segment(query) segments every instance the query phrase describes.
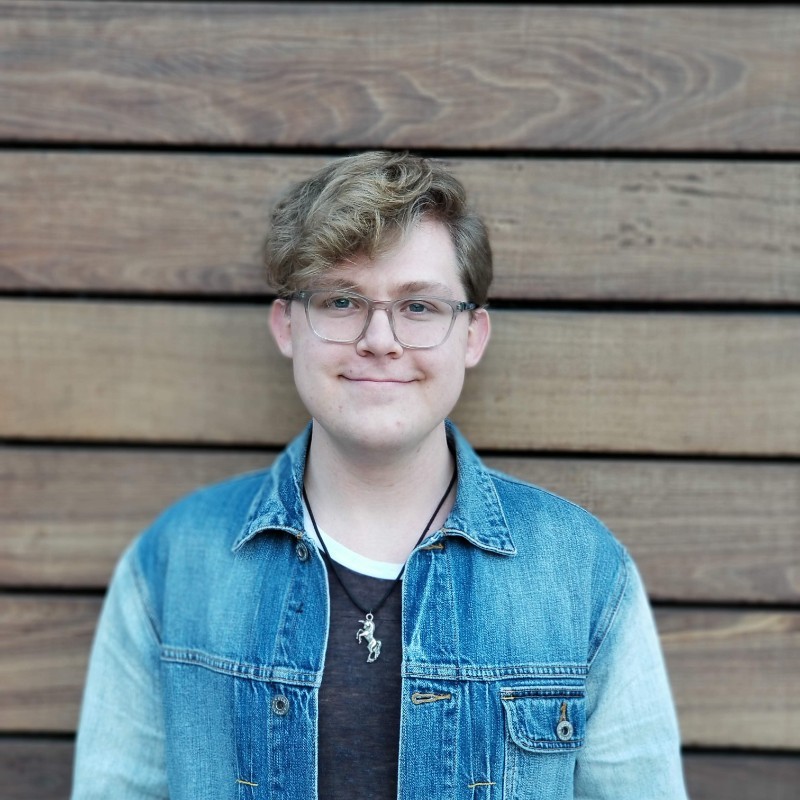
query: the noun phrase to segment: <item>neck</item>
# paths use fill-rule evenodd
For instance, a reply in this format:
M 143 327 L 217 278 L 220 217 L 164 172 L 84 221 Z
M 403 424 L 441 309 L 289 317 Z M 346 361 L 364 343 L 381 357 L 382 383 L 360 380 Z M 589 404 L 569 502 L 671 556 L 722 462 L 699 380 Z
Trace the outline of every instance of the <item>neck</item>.
M 320 428 L 315 425 L 305 473 L 305 487 L 319 527 L 346 547 L 369 558 L 398 563 L 405 561 L 442 496 L 453 474 L 454 460 L 448 448 L 443 425 L 413 450 L 350 453 L 337 448 Z M 452 507 L 455 494 L 454 488 L 432 523 L 429 534 L 440 528 Z

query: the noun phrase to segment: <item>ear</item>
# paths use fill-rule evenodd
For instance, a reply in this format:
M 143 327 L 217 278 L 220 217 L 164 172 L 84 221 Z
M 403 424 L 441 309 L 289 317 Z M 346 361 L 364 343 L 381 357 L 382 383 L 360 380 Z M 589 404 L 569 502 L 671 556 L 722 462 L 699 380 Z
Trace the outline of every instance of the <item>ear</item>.
M 291 302 L 284 299 L 276 299 L 271 305 L 269 318 L 270 330 L 280 352 L 287 358 L 292 358 L 293 352 L 291 330 Z
M 489 314 L 486 309 L 481 308 L 476 310 L 472 314 L 468 331 L 467 348 L 466 352 L 465 365 L 468 368 L 476 366 L 481 359 L 490 339 L 491 331 L 491 326 Z

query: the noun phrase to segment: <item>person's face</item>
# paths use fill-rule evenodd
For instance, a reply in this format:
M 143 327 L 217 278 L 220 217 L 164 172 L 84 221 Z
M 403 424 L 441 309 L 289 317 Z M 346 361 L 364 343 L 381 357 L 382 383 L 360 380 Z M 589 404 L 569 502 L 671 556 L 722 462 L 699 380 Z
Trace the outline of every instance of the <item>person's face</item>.
M 271 310 L 271 330 L 281 352 L 293 360 L 294 379 L 300 396 L 314 420 L 331 442 L 346 449 L 398 448 L 406 450 L 418 447 L 439 427 L 455 405 L 462 390 L 465 369 L 477 365 L 489 340 L 490 328 L 486 310 L 459 313 L 446 342 L 432 349 L 405 349 L 395 341 L 386 312 L 377 308 L 362 339 L 351 344 L 331 343 L 319 339 L 309 327 L 302 303 L 276 300 Z M 331 272 L 309 290 L 345 286 L 373 300 L 392 300 L 418 294 L 460 301 L 469 301 L 459 277 L 455 251 L 447 229 L 438 222 L 422 221 L 394 250 L 373 260 L 358 257 Z

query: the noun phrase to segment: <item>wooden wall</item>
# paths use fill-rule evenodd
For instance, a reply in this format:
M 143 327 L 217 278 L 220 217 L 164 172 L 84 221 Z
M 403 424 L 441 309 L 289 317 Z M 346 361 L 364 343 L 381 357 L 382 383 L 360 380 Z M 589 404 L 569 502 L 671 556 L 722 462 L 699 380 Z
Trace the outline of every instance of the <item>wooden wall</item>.
M 87 655 L 104 586 L 121 548 L 166 502 L 199 484 L 268 462 L 304 421 L 286 367 L 270 343 L 257 252 L 269 203 L 287 184 L 333 156 L 371 147 L 421 150 L 450 160 L 489 221 L 496 253 L 495 338 L 484 363 L 472 375 L 455 418 L 492 463 L 576 499 L 604 518 L 636 555 L 653 600 L 679 709 L 688 781 L 693 799 L 775 800 L 797 796 L 800 766 L 800 8 L 791 6 L 549 6 L 538 5 L 68 2 L 0 2 L 0 788 L 3 798 L 64 798 L 68 793 L 72 745 Z

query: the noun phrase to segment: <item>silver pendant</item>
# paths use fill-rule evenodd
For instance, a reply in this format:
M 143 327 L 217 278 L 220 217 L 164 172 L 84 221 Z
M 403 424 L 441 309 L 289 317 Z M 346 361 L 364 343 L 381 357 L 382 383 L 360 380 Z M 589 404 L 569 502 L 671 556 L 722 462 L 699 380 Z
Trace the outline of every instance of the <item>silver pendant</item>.
M 377 660 L 380 654 L 381 648 L 381 641 L 374 637 L 375 627 L 374 618 L 372 613 L 367 613 L 366 618 L 360 621 L 363 627 L 356 632 L 357 643 L 366 642 L 368 649 L 367 663 L 371 663 Z

